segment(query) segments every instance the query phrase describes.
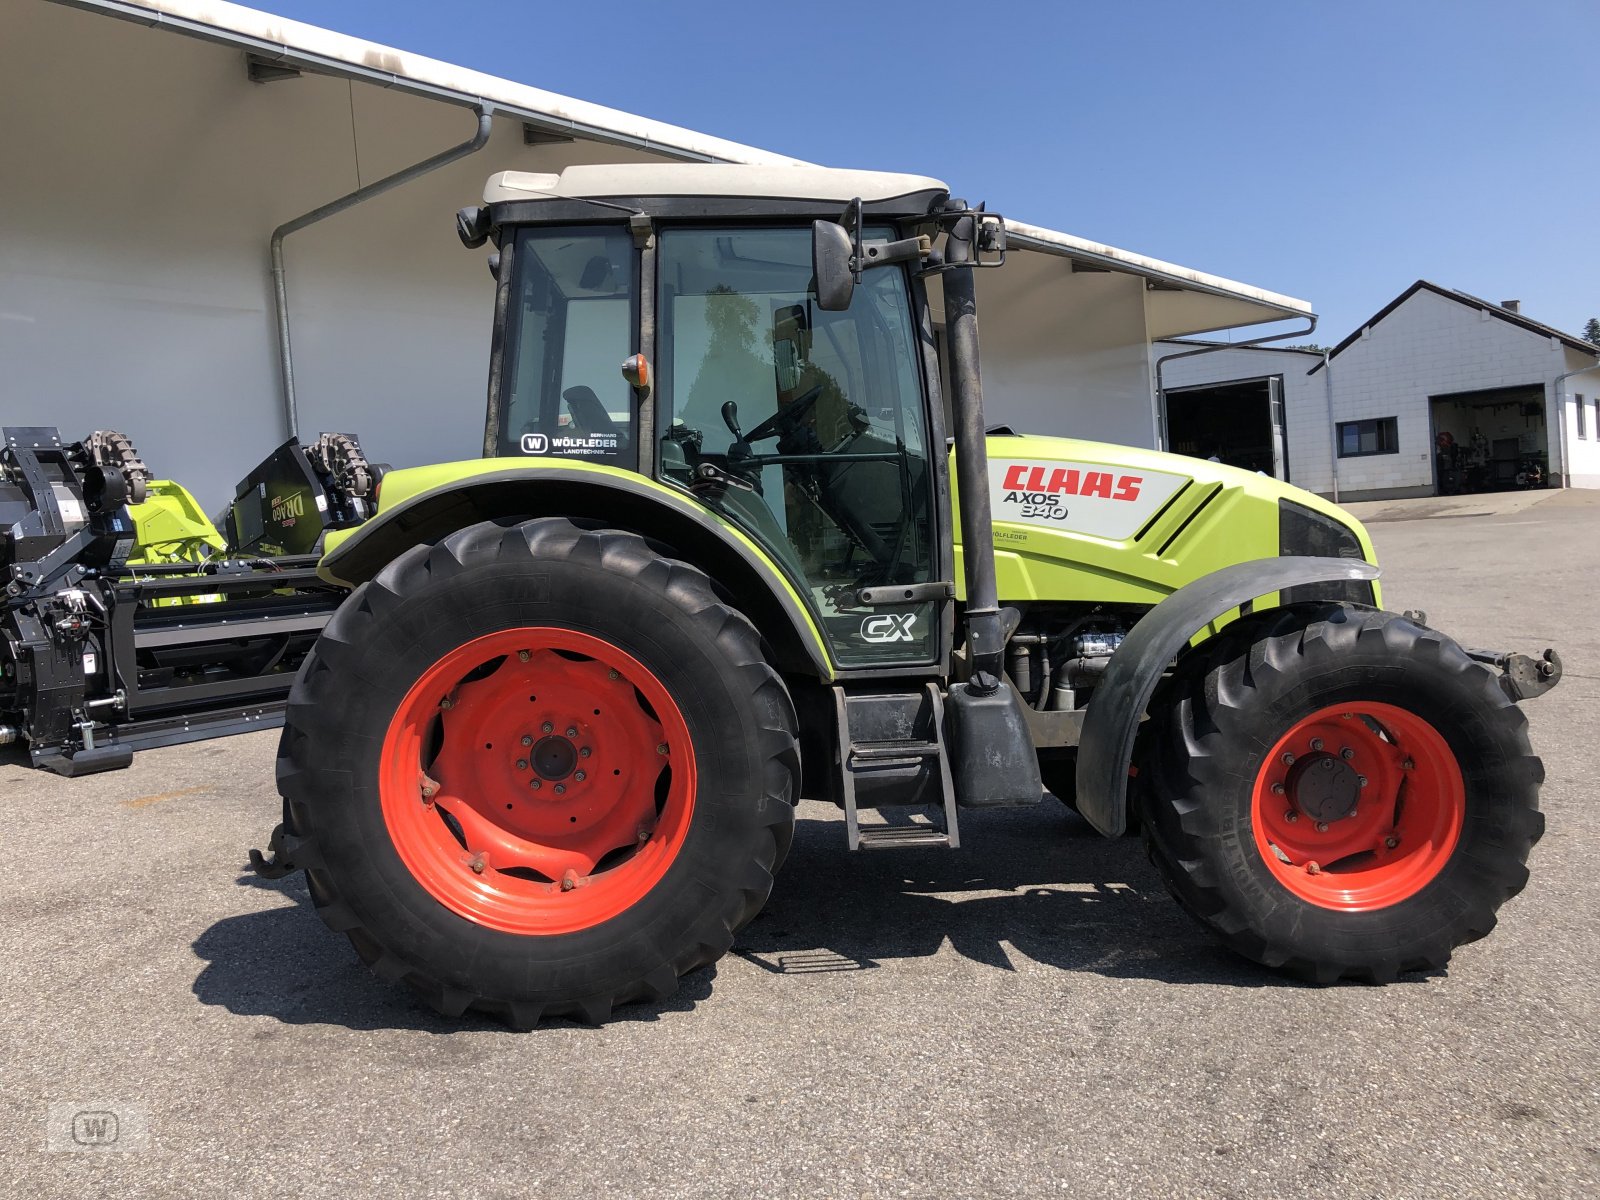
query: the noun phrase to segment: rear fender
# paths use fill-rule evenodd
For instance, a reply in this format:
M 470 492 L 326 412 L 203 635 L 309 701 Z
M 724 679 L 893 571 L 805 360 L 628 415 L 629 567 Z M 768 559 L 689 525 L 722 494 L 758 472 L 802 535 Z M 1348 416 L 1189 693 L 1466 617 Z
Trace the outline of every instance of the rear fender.
M 777 564 L 752 540 L 704 506 L 670 488 L 624 472 L 581 467 L 495 467 L 448 480 L 406 498 L 336 541 L 321 563 L 318 572 L 332 582 L 354 587 L 374 577 L 386 564 L 415 545 L 436 543 L 456 530 L 487 521 L 507 523 L 547 516 L 566 517 L 588 526 L 605 526 L 638 533 L 707 573 L 727 594 L 730 601 L 751 619 L 772 648 L 779 669 L 799 671 L 828 681 L 834 674 L 824 641 L 810 613 Z
M 1375 580 L 1381 572 L 1375 564 L 1340 558 L 1286 557 L 1237 563 L 1201 577 L 1172 593 L 1138 621 L 1111 659 L 1086 708 L 1077 761 L 1077 810 L 1101 833 L 1115 838 L 1125 832 L 1127 779 L 1139 724 L 1162 675 L 1187 643 L 1207 625 L 1249 601 L 1293 587 L 1336 582 Z

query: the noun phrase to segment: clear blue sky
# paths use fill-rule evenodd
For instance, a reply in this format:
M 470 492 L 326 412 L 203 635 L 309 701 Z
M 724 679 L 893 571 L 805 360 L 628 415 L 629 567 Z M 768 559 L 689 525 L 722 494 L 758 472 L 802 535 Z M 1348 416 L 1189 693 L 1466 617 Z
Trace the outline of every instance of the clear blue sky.
M 1004 213 L 1311 300 L 1323 319 L 1315 340 L 1334 343 L 1419 276 L 1494 300 L 1520 298 L 1528 315 L 1577 333 L 1600 309 L 1600 10 L 1598 0 L 1266 0 L 975 4 L 620 0 L 595 5 L 498 0 L 448 6 L 432 0 L 257 0 L 271 12 L 822 164 L 928 172 Z

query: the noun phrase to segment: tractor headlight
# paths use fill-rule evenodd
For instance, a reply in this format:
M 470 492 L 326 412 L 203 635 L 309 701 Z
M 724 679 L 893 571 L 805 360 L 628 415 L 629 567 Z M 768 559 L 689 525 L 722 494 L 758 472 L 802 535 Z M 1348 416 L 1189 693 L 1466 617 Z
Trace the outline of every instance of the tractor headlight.
M 1289 500 L 1279 500 L 1280 522 L 1279 555 L 1344 558 L 1360 561 L 1365 559 L 1358 537 L 1351 528 L 1336 519 Z M 1343 600 L 1369 605 L 1374 603 L 1373 587 L 1368 581 L 1346 581 L 1302 586 L 1286 590 L 1281 597 L 1284 604 L 1316 600 Z

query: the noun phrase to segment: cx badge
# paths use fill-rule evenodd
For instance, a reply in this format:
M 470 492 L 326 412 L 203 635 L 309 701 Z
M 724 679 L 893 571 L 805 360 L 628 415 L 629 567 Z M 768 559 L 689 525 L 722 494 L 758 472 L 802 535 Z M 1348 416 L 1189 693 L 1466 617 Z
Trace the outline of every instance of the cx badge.
M 861 636 L 865 642 L 877 644 L 914 641 L 913 627 L 916 616 L 914 612 L 900 614 L 881 614 L 864 619 L 861 626 Z

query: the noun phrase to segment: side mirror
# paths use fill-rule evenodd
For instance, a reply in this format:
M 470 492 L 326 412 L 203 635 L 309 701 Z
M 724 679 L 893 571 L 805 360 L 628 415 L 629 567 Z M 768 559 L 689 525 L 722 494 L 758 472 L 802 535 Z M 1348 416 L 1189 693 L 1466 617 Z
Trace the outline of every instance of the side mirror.
M 491 231 L 489 211 L 487 207 L 476 206 L 464 208 L 458 211 L 456 220 L 458 236 L 465 247 L 473 250 L 483 245 L 487 240 Z
M 852 262 L 854 250 L 852 238 L 847 230 L 835 222 L 819 220 L 813 222 L 813 240 L 812 251 L 814 283 L 818 306 L 824 311 L 844 311 L 849 307 L 855 284 Z

